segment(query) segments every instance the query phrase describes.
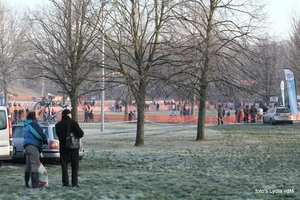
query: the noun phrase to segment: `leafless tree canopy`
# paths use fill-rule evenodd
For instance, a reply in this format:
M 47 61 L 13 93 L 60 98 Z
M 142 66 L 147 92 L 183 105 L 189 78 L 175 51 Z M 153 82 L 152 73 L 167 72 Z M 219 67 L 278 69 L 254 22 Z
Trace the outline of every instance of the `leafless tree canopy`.
M 247 77 L 249 73 L 244 61 L 249 59 L 249 47 L 255 43 L 257 36 L 257 31 L 261 25 L 261 20 L 264 16 L 262 10 L 263 6 L 247 1 L 226 1 L 212 0 L 208 2 L 204 1 L 180 1 L 173 13 L 177 20 L 173 23 L 175 24 L 173 31 L 176 39 L 180 36 L 180 43 L 174 42 L 178 60 L 184 64 L 183 66 L 174 68 L 174 72 L 175 81 L 191 86 L 189 90 L 197 95 L 200 103 L 198 119 L 198 131 L 196 140 L 204 140 L 205 109 L 207 100 L 209 100 L 209 89 L 217 88 L 218 93 L 223 93 L 223 95 L 234 96 L 234 92 L 249 90 L 239 83 L 242 76 L 238 77 L 237 74 Z
M 32 79 L 47 80 L 46 84 L 57 86 L 57 90 L 69 96 L 73 107 L 73 115 L 77 117 L 77 99 L 82 95 L 87 95 L 102 90 L 100 83 L 104 77 L 106 93 L 116 98 L 123 98 L 127 100 L 135 100 L 138 108 L 138 119 L 135 146 L 144 146 L 144 116 L 145 102 L 147 98 L 153 99 L 176 98 L 190 101 L 193 108 L 199 105 L 198 120 L 197 141 L 205 139 L 204 129 L 206 104 L 212 100 L 228 99 L 235 102 L 239 102 L 244 98 L 268 101 L 269 97 L 278 95 L 277 88 L 283 77 L 282 68 L 289 66 L 295 69 L 296 76 L 300 75 L 299 68 L 299 20 L 294 18 L 294 29 L 290 41 L 277 42 L 264 31 L 266 21 L 263 2 L 259 1 L 237 0 L 213 0 L 205 1 L 183 0 L 105 0 L 49 0 L 47 6 L 38 8 L 35 12 L 31 12 L 26 21 L 20 25 L 21 18 L 11 17 L 12 20 L 7 20 L 5 7 L 0 7 L 0 15 L 1 79 L 3 87 L 12 80 L 12 76 L 20 67 L 20 58 L 27 58 L 21 61 L 27 65 L 23 66 L 23 72 L 27 72 L 28 76 L 23 73 L 23 77 Z M 104 68 L 105 72 L 104 76 L 99 72 Z
M 24 42 L 25 34 L 27 29 L 27 25 L 24 18 L 24 14 L 17 11 L 0 2 L 0 70 L 1 78 L 0 77 L 1 84 L 1 89 L 4 93 L 5 103 L 7 103 L 8 95 L 14 94 L 14 90 L 16 89 L 17 85 L 22 83 L 21 81 L 24 61 L 27 55 L 23 53 L 27 51 L 26 50 Z
M 74 116 L 77 116 L 77 100 L 80 96 L 99 89 L 95 88 L 100 80 L 99 75 L 96 70 L 95 60 L 99 60 L 99 53 L 96 49 L 100 42 L 99 31 L 87 22 L 87 17 L 91 14 L 93 5 L 90 0 L 85 0 L 71 1 L 65 0 L 59 1 L 55 0 L 51 0 L 52 7 L 44 8 L 32 14 L 30 20 L 32 28 L 32 32 L 28 35 L 28 39 L 34 46 L 34 50 L 32 54 L 37 62 L 35 66 L 40 73 L 36 73 L 36 77 L 44 77 L 58 84 L 61 92 L 66 94 L 70 97 Z

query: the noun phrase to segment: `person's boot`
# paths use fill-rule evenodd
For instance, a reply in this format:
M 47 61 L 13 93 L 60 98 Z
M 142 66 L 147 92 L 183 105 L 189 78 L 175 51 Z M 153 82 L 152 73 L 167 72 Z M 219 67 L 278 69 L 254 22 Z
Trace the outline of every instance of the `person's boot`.
M 38 172 L 31 172 L 31 178 L 32 184 L 32 188 L 39 188 L 43 186 L 39 185 L 38 178 Z
M 25 182 L 25 186 L 28 187 L 29 187 L 29 186 L 30 172 L 25 172 L 25 179 L 24 177 Z

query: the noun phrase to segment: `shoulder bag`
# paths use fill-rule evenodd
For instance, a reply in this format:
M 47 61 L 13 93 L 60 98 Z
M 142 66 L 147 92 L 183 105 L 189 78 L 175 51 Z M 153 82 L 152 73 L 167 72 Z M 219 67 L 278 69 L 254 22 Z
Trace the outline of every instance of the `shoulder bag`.
M 72 132 L 70 132 L 70 122 L 69 120 L 68 126 L 68 130 L 66 140 L 66 149 L 71 150 L 75 150 L 80 148 L 80 139 L 74 135 L 76 134 Z

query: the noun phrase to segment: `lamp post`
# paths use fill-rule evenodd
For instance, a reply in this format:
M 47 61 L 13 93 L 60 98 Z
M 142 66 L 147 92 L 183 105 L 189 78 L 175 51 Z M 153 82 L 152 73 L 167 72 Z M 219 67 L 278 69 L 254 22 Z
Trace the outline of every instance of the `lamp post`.
M 104 130 L 104 117 L 105 119 L 104 110 L 104 99 L 105 94 L 104 89 L 105 85 L 104 84 L 105 79 L 104 78 L 104 50 L 105 52 L 104 45 L 104 34 L 102 34 L 102 55 L 101 66 L 102 64 L 101 73 L 101 123 L 100 121 L 101 125 L 100 128 L 102 133 Z M 101 28 L 104 29 L 104 4 L 102 1 L 102 17 Z
M 105 119 L 104 114 L 104 98 L 105 100 L 104 95 L 105 95 L 104 88 L 105 87 L 104 84 L 104 40 L 103 42 L 104 37 L 102 37 L 102 53 L 103 51 L 102 55 L 101 66 L 102 64 L 101 73 L 101 132 L 105 131 L 104 130 L 104 117 Z

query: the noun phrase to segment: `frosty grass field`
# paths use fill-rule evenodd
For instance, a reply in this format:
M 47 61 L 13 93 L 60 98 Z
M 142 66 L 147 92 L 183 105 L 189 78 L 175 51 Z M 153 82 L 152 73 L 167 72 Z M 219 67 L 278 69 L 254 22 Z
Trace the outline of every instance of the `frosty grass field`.
M 100 133 L 100 124 L 80 124 L 85 132 L 84 142 L 85 156 L 80 162 L 79 179 L 80 188 L 62 188 L 60 164 L 45 164 L 49 178 L 49 186 L 39 189 L 26 189 L 24 185 L 23 176 L 24 163 L 5 163 L 0 169 L 1 174 L 0 189 L 0 199 L 24 200 L 29 199 L 139 199 L 226 199 L 300 199 L 300 183 L 299 161 L 300 135 L 300 123 L 296 122 L 292 125 L 265 125 L 261 123 L 217 126 L 206 126 L 206 141 L 196 143 L 196 125 L 182 125 L 153 124 L 147 123 L 145 134 L 145 147 L 134 147 L 135 137 L 135 124 L 106 124 L 104 133 Z

